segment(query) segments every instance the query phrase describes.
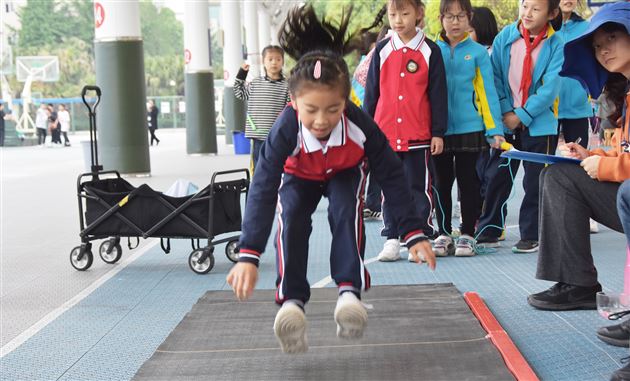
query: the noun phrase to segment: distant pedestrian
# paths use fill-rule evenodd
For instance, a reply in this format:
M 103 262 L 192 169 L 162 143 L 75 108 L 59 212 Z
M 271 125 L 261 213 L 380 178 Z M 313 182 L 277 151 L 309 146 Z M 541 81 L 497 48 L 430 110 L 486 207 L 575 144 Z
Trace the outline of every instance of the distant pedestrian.
M 4 111 L 4 105 L 0 100 L 0 147 L 4 146 L 5 134 L 5 120 L 6 114 Z
M 159 110 L 152 99 L 147 102 L 147 113 L 148 111 L 147 117 L 148 127 L 150 134 L 150 145 L 152 146 L 155 140 L 157 146 L 160 141 L 156 136 L 154 131 L 158 129 L 158 118 Z
M 46 104 L 42 103 L 36 113 L 36 117 L 35 124 L 37 132 L 38 138 L 38 146 L 44 146 L 46 142 L 48 117 L 50 113 Z
M 60 104 L 58 110 L 58 118 L 60 126 L 61 132 L 64 138 L 64 146 L 69 146 L 71 145 L 68 137 L 68 133 L 70 129 L 70 125 L 71 117 L 64 104 Z
M 48 104 L 49 113 L 48 120 L 48 129 L 50 132 L 52 138 L 51 140 L 52 144 L 61 145 L 61 134 L 58 117 L 58 112 L 54 108 L 53 104 Z

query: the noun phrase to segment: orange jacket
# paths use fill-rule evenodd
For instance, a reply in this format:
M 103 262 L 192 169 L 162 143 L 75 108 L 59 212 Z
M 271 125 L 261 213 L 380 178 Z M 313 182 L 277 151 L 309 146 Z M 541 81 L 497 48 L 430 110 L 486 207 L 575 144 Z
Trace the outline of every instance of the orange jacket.
M 624 124 L 622 128 L 617 128 L 612 139 L 612 144 L 613 148 L 607 151 L 601 149 L 597 149 L 590 151 L 590 155 L 597 155 L 602 156 L 598 168 L 598 181 L 622 182 L 630 178 L 630 153 L 624 150 L 621 144 L 622 140 L 630 142 L 629 136 L 630 120 L 630 110 L 627 110 Z

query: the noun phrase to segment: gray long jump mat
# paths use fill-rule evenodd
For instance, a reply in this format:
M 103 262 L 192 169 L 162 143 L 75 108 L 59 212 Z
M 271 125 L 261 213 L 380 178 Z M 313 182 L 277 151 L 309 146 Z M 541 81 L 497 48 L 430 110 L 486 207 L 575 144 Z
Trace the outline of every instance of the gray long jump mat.
M 345 341 L 337 338 L 333 312 L 337 297 L 337 288 L 313 289 L 311 300 L 306 309 L 309 350 L 306 354 L 290 355 L 282 353 L 273 333 L 273 322 L 278 308 L 274 303 L 274 290 L 256 291 L 248 302 L 238 302 L 231 291 L 208 291 L 198 302 L 135 375 L 134 380 L 404 380 L 514 380 L 497 349 L 493 345 L 457 289 L 451 283 L 413 286 L 376 286 L 363 295 L 363 301 L 374 306 L 368 312 L 368 325 L 363 338 L 357 341 Z

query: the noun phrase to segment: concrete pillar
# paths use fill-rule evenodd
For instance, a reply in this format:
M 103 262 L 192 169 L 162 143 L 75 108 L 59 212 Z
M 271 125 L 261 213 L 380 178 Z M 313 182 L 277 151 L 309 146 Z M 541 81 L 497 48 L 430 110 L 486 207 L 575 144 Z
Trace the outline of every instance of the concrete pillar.
M 144 71 L 143 44 L 141 36 L 139 2 L 135 0 L 120 1 L 116 0 L 99 0 L 94 2 L 95 22 L 95 52 L 96 82 L 102 91 L 102 99 L 97 111 L 98 140 L 100 161 L 105 170 L 117 170 L 124 174 L 150 175 L 150 163 L 148 139 L 145 79 Z
M 243 0 L 222 0 L 221 4 L 224 32 L 224 48 L 223 52 L 224 68 L 224 109 L 226 137 L 226 143 L 232 144 L 232 131 L 243 131 L 245 126 L 245 103 L 234 96 L 233 88 L 235 79 L 239 69 L 243 62 L 243 49 L 241 31 L 241 25 L 240 6 Z
M 250 65 L 249 75 L 251 79 L 258 77 L 263 73 L 261 58 L 261 51 L 264 46 L 260 46 L 258 41 L 259 37 L 258 35 L 259 31 L 258 24 L 258 7 L 256 1 L 247 1 L 243 3 L 244 23 L 246 36 L 247 60 Z
M 279 28 L 281 24 L 281 21 L 280 24 L 270 24 L 270 29 L 269 27 L 270 32 L 271 42 L 272 45 L 279 45 L 278 36 L 278 34 Z
M 186 120 L 186 146 L 188 154 L 202 154 L 217 153 L 216 123 L 214 101 L 213 74 L 211 68 L 209 45 L 209 13 L 207 1 L 184 1 L 184 40 L 185 80 Z
M 262 7 L 258 7 L 258 12 L 259 48 L 261 51 L 267 46 L 271 44 L 271 34 L 270 17 L 266 9 Z

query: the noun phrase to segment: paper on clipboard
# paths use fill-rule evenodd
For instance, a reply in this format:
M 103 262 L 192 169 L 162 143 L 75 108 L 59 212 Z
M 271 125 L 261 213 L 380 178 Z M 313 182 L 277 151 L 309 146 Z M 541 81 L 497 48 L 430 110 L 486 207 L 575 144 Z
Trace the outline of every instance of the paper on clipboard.
M 577 159 L 553 155 L 521 151 L 514 149 L 508 151 L 504 151 L 501 155 L 501 157 L 509 158 L 513 159 L 533 162 L 545 164 L 568 163 L 576 164 L 580 164 L 581 160 Z

